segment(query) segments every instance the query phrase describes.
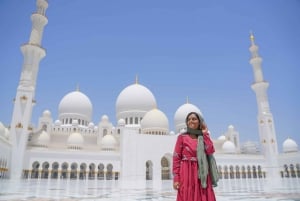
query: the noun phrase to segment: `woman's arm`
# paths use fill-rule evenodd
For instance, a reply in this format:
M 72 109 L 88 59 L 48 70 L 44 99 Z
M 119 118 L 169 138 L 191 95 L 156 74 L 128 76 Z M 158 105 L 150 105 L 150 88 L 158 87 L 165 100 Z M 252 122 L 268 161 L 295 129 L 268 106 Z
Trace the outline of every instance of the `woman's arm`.
M 179 188 L 180 174 L 180 168 L 182 156 L 182 135 L 179 135 L 176 142 L 173 154 L 173 174 L 174 178 L 173 179 L 174 183 L 173 185 L 174 189 L 178 189 Z
M 207 155 L 210 155 L 214 153 L 215 151 L 214 146 L 209 134 L 208 130 L 207 130 L 203 132 L 203 139 L 205 147 L 205 151 Z

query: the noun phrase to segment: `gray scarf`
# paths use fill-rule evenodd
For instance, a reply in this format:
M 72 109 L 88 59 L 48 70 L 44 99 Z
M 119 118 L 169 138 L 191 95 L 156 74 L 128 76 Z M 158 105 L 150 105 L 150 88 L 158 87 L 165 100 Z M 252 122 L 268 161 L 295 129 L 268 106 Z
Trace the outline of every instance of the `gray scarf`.
M 197 152 L 198 168 L 198 176 L 201 182 L 202 189 L 207 187 L 207 176 L 210 169 L 210 173 L 212 181 L 213 186 L 216 187 L 219 179 L 219 176 L 215 159 L 213 155 L 211 155 L 207 156 L 205 152 L 205 147 L 204 143 L 202 130 L 197 130 L 189 128 L 187 128 L 187 133 L 193 134 L 198 136 Z

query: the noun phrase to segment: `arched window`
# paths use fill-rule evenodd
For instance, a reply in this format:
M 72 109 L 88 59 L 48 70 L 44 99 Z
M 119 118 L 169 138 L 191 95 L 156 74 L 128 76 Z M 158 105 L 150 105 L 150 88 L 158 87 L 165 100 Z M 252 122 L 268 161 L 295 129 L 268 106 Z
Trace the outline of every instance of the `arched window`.
M 219 178 L 222 179 L 223 177 L 222 166 L 218 166 Z
M 40 167 L 39 161 L 38 163 L 37 161 L 33 163 L 32 166 L 31 178 L 39 178 L 39 165 Z
M 62 164 L 61 177 L 63 179 L 67 179 L 68 177 L 68 164 L 69 163 L 65 162 Z
M 163 180 L 167 180 L 171 179 L 170 176 L 170 164 L 167 158 L 166 157 L 162 157 L 161 162 L 161 179 Z
M 245 166 L 242 166 L 242 178 L 244 178 L 245 180 L 246 176 L 246 170 Z
M 92 163 L 89 165 L 89 169 L 88 178 L 90 179 L 94 179 L 95 177 L 95 165 L 96 164 Z
M 247 178 L 252 178 L 251 173 L 251 168 L 248 164 L 247 169 Z
M 59 164 L 56 162 L 55 161 L 52 165 L 51 178 L 53 179 L 57 179 L 58 177 L 58 172 Z
M 113 165 L 112 164 L 108 164 L 107 166 L 106 179 L 107 180 L 112 180 L 113 176 Z
M 153 165 L 151 161 L 147 161 L 146 164 L 146 180 L 152 180 L 153 178 Z
M 107 135 L 108 132 L 107 129 L 103 129 L 103 136 Z
M 299 179 L 300 175 L 300 164 L 298 162 L 296 165 L 296 170 L 297 176 Z
M 290 177 L 288 167 L 289 166 L 285 164 L 284 167 L 284 177 Z
M 230 179 L 233 179 L 234 177 L 234 168 L 231 164 L 230 169 Z
M 252 166 L 253 178 L 257 178 L 257 175 L 256 166 L 252 165 L 254 166 Z
M 130 117 L 130 124 L 133 124 L 133 117 Z
M 291 177 L 296 177 L 296 174 L 295 169 L 293 164 L 290 164 L 290 173 Z
M 228 167 L 226 165 L 224 168 L 224 179 L 228 179 Z
M 98 180 L 104 180 L 104 166 L 102 163 L 98 165 L 98 172 L 97 176 Z
M 85 179 L 86 177 L 86 169 L 87 165 L 84 163 L 83 162 L 80 166 L 79 179 Z
M 236 178 L 238 178 L 239 180 L 240 176 L 240 169 L 238 165 L 237 164 L 235 168 L 236 174 Z
M 49 174 L 49 166 L 50 166 L 48 162 L 44 162 L 42 165 L 42 171 L 41 178 L 47 179 Z
M 77 179 L 77 167 L 78 167 L 77 163 L 72 163 L 71 166 L 70 179 Z
M 263 175 L 262 170 L 260 164 L 258 167 L 258 176 L 259 178 L 263 178 Z

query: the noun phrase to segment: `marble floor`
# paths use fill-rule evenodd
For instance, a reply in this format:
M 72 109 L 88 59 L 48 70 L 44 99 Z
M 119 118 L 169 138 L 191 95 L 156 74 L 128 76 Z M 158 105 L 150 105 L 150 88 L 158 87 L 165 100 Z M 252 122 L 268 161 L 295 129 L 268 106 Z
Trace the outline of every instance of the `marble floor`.
M 21 180 L 15 181 L 2 179 L 0 182 L 0 200 L 11 201 L 176 201 L 176 193 L 172 188 L 172 181 L 110 181 L 88 180 L 55 180 L 47 179 Z M 257 179 L 243 180 L 239 179 L 233 180 L 221 180 L 215 190 L 217 201 L 230 201 L 234 200 L 257 201 L 300 201 L 300 178 L 294 179 L 283 179 L 268 181 L 264 179 Z

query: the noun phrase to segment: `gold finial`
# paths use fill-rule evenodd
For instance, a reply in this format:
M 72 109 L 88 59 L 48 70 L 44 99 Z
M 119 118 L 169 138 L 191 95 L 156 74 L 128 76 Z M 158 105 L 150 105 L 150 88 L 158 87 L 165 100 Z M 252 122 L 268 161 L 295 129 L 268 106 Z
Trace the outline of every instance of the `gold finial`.
M 254 44 L 254 39 L 255 39 L 252 31 L 250 31 L 250 39 L 252 44 Z
M 189 103 L 189 99 L 187 95 L 186 103 L 188 104 Z
M 138 75 L 136 75 L 135 84 L 138 84 Z
M 77 83 L 76 90 L 76 91 L 80 91 L 79 83 L 78 85 Z

